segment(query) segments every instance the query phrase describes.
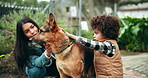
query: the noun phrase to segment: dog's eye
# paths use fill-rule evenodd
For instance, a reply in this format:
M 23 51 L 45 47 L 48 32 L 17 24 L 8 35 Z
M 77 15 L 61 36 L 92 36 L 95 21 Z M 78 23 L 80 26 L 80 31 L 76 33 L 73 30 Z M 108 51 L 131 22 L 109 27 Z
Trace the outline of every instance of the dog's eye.
M 49 26 L 44 28 L 46 30 L 43 32 L 50 32 L 50 27 Z
M 50 27 L 52 27 L 52 25 L 47 25 Z
M 40 30 L 39 34 L 40 32 L 40 34 L 44 32 L 43 30 Z
M 47 32 L 51 32 L 50 31 L 49 27 L 48 29 L 43 30 L 45 31 L 41 30 L 40 29 L 40 34 Z

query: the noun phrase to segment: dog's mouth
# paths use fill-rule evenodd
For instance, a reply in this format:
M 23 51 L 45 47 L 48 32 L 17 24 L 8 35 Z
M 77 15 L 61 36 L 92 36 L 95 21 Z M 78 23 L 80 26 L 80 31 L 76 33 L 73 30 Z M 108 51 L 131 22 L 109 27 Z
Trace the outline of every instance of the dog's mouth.
M 38 34 L 29 39 L 30 40 L 33 42 L 41 44 L 45 44 L 45 41 L 41 40 L 35 37 L 38 35 L 40 34 Z

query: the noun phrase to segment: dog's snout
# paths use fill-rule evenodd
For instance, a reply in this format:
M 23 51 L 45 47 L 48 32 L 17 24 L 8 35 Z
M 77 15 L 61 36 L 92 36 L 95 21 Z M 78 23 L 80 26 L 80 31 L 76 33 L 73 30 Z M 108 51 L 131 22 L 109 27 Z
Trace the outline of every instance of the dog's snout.
M 45 41 L 41 41 L 42 44 L 45 44 Z
M 44 43 L 46 42 L 38 39 L 33 39 L 32 41 L 36 43 L 42 44 L 46 44 Z

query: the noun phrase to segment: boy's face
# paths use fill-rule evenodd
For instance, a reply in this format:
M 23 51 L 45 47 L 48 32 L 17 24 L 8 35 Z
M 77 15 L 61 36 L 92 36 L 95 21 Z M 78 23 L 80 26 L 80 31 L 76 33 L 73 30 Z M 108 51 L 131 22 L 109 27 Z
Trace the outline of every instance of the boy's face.
M 92 32 L 94 32 L 94 36 L 93 36 L 95 41 L 99 41 L 103 39 L 104 39 L 104 37 L 102 33 L 97 29 L 96 29 Z

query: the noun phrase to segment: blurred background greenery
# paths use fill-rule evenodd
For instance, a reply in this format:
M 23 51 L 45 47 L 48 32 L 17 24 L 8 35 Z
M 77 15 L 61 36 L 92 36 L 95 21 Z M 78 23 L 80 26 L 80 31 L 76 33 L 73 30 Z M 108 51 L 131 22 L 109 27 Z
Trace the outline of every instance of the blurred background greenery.
M 83 0 L 82 5 L 82 16 L 81 21 L 86 21 L 88 24 L 88 30 L 81 30 L 81 36 L 86 38 L 93 39 L 93 33 L 90 27 L 89 22 L 90 18 L 97 15 L 104 13 L 117 16 L 119 18 L 121 27 L 120 32 L 118 43 L 121 50 L 126 50 L 123 52 L 148 52 L 148 40 L 147 42 L 148 36 L 148 18 L 146 17 L 136 17 L 126 16 L 121 18 L 121 15 L 116 14 L 114 13 L 118 13 L 114 11 L 118 11 L 123 12 L 123 8 L 121 8 L 122 6 L 132 4 L 137 5 L 140 3 L 147 3 L 148 1 L 146 0 L 113 0 L 115 1 L 109 0 Z M 43 21 L 44 17 L 48 18 L 49 11 L 51 6 L 50 1 L 51 0 L 47 1 L 27 0 L 0 0 L 0 13 L 4 13 L 6 9 L 8 12 L 0 15 L 0 70 L 1 70 L 0 74 L 3 73 L 8 73 L 8 71 L 12 72 L 16 72 L 16 66 L 14 62 L 13 55 L 12 51 L 13 53 L 15 43 L 16 31 L 16 24 L 18 20 L 24 16 L 30 17 L 32 19 L 37 23 L 40 27 L 46 23 Z M 53 6 L 52 7 L 53 10 L 56 17 L 56 20 L 59 26 L 63 28 L 67 31 L 73 34 L 77 35 L 79 29 L 77 28 L 80 26 L 79 21 L 78 13 L 77 16 L 72 18 L 70 16 L 70 6 L 76 6 L 77 8 L 80 7 L 79 2 L 81 0 L 70 0 L 72 1 L 66 0 L 52 0 L 55 1 Z M 105 11 L 106 7 L 110 7 L 111 9 L 118 8 L 116 9 L 118 10 L 106 11 L 108 12 Z M 33 9 L 27 9 L 27 8 L 31 7 Z M 26 10 L 25 8 L 22 7 L 26 7 Z M 148 8 L 147 5 L 146 8 Z M 148 11 L 148 9 L 145 10 Z M 12 8 L 17 8 L 15 9 Z

